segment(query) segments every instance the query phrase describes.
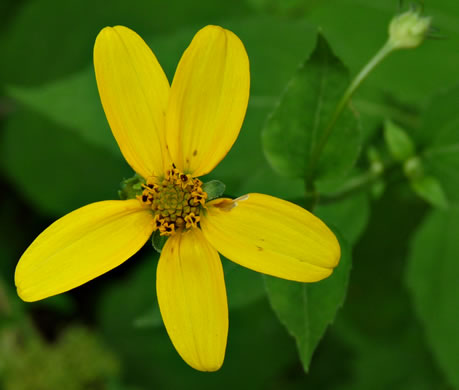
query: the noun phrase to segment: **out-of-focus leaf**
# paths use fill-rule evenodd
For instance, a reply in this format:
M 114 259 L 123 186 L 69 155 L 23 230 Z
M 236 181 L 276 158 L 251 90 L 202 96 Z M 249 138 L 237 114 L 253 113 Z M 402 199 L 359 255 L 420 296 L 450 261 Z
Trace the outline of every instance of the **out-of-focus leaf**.
M 166 33 L 175 33 L 178 28 L 193 26 L 201 27 L 207 24 L 219 24 L 223 20 L 245 16 L 251 13 L 244 0 L 235 0 L 230 3 L 222 3 L 216 8 L 213 0 L 201 0 L 197 2 L 181 1 L 165 2 L 146 0 L 135 0 L 127 2 L 123 0 L 111 0 L 109 7 L 105 1 L 81 0 L 69 0 L 62 2 L 51 0 L 42 0 L 38 1 L 25 1 L 21 10 L 10 23 L 9 29 L 0 39 L 0 50 L 2 57 L 0 64 L 0 81 L 24 85 L 38 84 L 61 77 L 83 68 L 91 62 L 94 42 L 99 31 L 106 26 L 123 25 L 133 28 L 141 35 L 152 34 L 156 36 Z M 80 22 L 84 20 L 84 27 Z
M 11 87 L 8 91 L 10 96 L 35 111 L 44 115 L 50 120 L 66 129 L 74 131 L 85 140 L 94 145 L 103 148 L 119 157 L 120 151 L 112 134 L 104 115 L 97 90 L 95 76 L 86 72 L 76 74 L 64 79 L 40 87 L 30 88 Z
M 425 2 L 425 14 L 433 17 L 433 25 L 448 39 L 440 40 L 427 40 L 418 49 L 395 52 L 375 70 L 364 83 L 358 94 L 358 100 L 372 99 L 368 102 L 378 104 L 388 95 L 395 97 L 401 102 L 419 104 L 421 98 L 430 96 L 440 89 L 450 87 L 452 82 L 457 82 L 457 70 L 459 66 L 459 52 L 451 48 L 459 46 L 459 31 L 455 17 L 459 12 L 459 3 L 448 0 L 438 0 L 434 2 Z M 307 19 L 320 25 L 333 46 L 336 53 L 350 68 L 352 74 L 356 74 L 375 52 L 387 39 L 388 24 L 398 10 L 398 2 L 383 0 L 336 0 L 324 2 L 311 10 Z M 374 100 L 379 93 L 380 99 Z
M 303 388 L 345 390 L 384 390 L 388 389 L 419 390 L 452 390 L 444 382 L 443 374 L 437 369 L 428 346 L 424 341 L 421 327 L 414 317 L 411 302 L 405 286 L 403 274 L 406 267 L 406 259 L 411 235 L 422 219 L 426 208 L 421 202 L 413 202 L 404 185 L 403 193 L 391 186 L 377 202 L 373 202 L 372 212 L 368 227 L 362 237 L 353 249 L 353 269 L 346 302 L 333 326 L 327 334 L 333 339 L 326 344 L 341 342 L 348 351 L 344 364 L 348 369 L 346 377 L 337 384 L 328 385 L 329 381 L 317 377 L 317 361 L 324 361 L 323 377 L 330 373 L 330 367 L 327 363 L 335 357 L 336 350 L 331 348 L 324 350 L 321 343 L 319 352 L 313 360 L 309 376 L 328 384 L 321 387 L 309 382 Z
M 459 66 L 459 51 L 452 49 L 459 46 L 459 31 L 455 15 L 459 15 L 459 3 L 451 0 L 439 0 L 425 2 L 425 14 L 433 17 L 433 26 L 447 39 L 439 40 L 426 40 L 418 49 L 395 52 L 373 71 L 358 90 L 353 100 L 360 114 L 365 138 L 367 138 L 382 125 L 382 118 L 389 117 L 410 128 L 418 124 L 417 112 L 422 109 L 427 99 L 439 90 L 447 88 L 457 82 L 457 70 Z M 398 1 L 376 0 L 332 0 L 322 2 L 311 10 L 306 19 L 319 25 L 333 46 L 335 52 L 351 70 L 351 74 L 355 75 L 383 44 L 387 39 L 388 24 L 398 9 Z
M 328 327 L 333 321 L 338 310 L 342 305 L 346 295 L 351 265 L 351 255 L 350 248 L 346 241 L 340 237 L 341 253 L 340 264 L 330 277 L 322 281 L 310 284 L 294 282 L 272 277 L 266 275 L 265 282 L 269 300 L 276 314 L 291 335 L 295 338 L 304 370 L 308 370 L 313 353 Z
M 23 390 L 34 389 L 57 389 L 80 390 L 92 388 L 96 382 L 99 389 L 106 389 L 110 378 L 116 378 L 119 373 L 119 360 L 106 347 L 95 334 L 85 328 L 73 326 L 66 329 L 55 343 L 51 345 L 44 343 L 40 338 L 32 339 L 26 330 L 24 325 L 22 330 L 20 327 L 11 328 L 4 332 L 0 332 L 0 351 L 2 355 L 2 384 L 5 389 Z
M 265 296 L 265 290 L 262 278 L 260 274 L 251 270 L 247 269 L 236 264 L 220 255 L 222 259 L 229 306 L 230 310 L 247 305 L 251 304 Z
M 389 150 L 391 154 L 396 160 L 400 161 L 404 161 L 413 156 L 415 151 L 415 147 L 413 142 L 404 129 L 389 120 L 385 121 L 384 133 L 384 137 Z
M 121 157 L 117 158 L 102 149 L 88 144 L 70 132 L 57 127 L 41 116 L 27 111 L 22 111 L 9 120 L 5 129 L 1 150 L 1 157 L 3 168 L 11 181 L 17 186 L 19 193 L 33 205 L 41 214 L 57 216 L 94 201 L 117 199 L 116 191 L 122 178 L 130 176 L 130 169 Z
M 417 177 L 410 181 L 411 186 L 416 193 L 418 195 L 423 199 L 435 207 L 444 208 L 448 207 L 448 201 L 445 194 L 443 189 L 439 181 L 435 177 L 429 176 L 420 176 L 422 177 Z
M 312 48 L 314 43 L 314 31 L 309 24 L 302 22 L 287 22 L 272 18 L 252 18 L 224 22 L 224 27 L 231 29 L 241 38 L 248 52 L 251 64 L 251 96 L 248 110 L 240 136 L 226 158 L 222 161 L 209 178 L 221 179 L 227 186 L 227 190 L 231 193 L 250 177 L 263 170 L 266 165 L 261 146 L 260 131 L 269 112 L 299 63 Z M 77 133 L 88 142 L 101 146 L 118 155 L 118 149 L 109 130 L 97 92 L 93 69 L 91 67 L 82 72 L 46 85 L 32 88 L 26 87 L 10 86 L 9 91 L 12 97 L 64 127 Z M 197 30 L 188 28 L 166 35 L 145 39 L 157 56 L 167 75 L 172 79 L 178 60 Z
M 265 290 L 261 275 L 258 273 L 240 266 L 234 263 L 220 255 L 222 259 L 227 295 L 229 309 L 232 310 L 252 304 L 265 296 Z M 134 320 L 134 325 L 138 327 L 152 327 L 163 326 L 160 312 L 157 303 L 144 313 L 139 313 L 138 317 Z
M 237 188 L 239 195 L 254 192 L 267 194 L 288 199 L 303 198 L 305 190 L 303 179 L 294 178 L 290 178 L 278 175 L 266 161 L 264 164 L 260 164 L 257 169 L 253 171 L 242 180 Z
M 223 382 L 227 388 L 237 388 L 266 389 L 269 384 L 295 362 L 295 345 L 284 332 L 265 300 L 252 301 L 251 304 L 234 308 L 230 313 L 231 326 L 229 334 L 225 363 L 219 371 L 211 375 L 199 372 L 186 365 L 175 350 L 164 327 L 141 321 L 156 319 L 160 324 L 159 310 L 152 308 L 155 303 L 155 275 L 156 261 L 151 258 L 136 258 L 140 263 L 132 273 L 125 275 L 125 281 L 117 281 L 104 293 L 99 305 L 98 321 L 107 344 L 116 351 L 123 364 L 124 372 L 124 382 L 133 385 L 148 388 L 149 384 L 154 384 L 159 388 L 188 389 L 192 388 L 209 389 L 221 388 Z M 240 375 L 250 367 L 250 376 Z M 242 295 L 247 286 L 241 283 L 240 287 Z M 144 317 L 138 316 L 146 312 Z
M 453 388 L 459 388 L 459 308 L 458 304 L 459 294 L 459 239 L 459 211 L 455 209 L 447 212 L 435 211 L 428 216 L 417 232 L 412 243 L 412 248 L 409 258 L 409 265 L 407 271 L 407 283 L 413 299 L 417 313 L 423 324 L 428 342 L 440 366 L 446 374 Z
M 424 111 L 422 127 L 416 134 L 418 142 L 424 147 L 421 156 L 426 175 L 431 176 L 438 180 L 445 193 L 447 199 L 452 203 L 459 204 L 459 176 L 457 173 L 459 170 L 459 110 L 457 109 L 459 102 L 459 86 L 450 90 L 435 97 L 432 102 Z
M 338 200 L 328 204 L 320 205 L 315 209 L 314 213 L 326 223 L 337 228 L 348 242 L 352 244 L 355 244 L 364 231 L 368 223 L 370 212 L 370 205 L 368 193 L 360 192 L 346 198 Z
M 263 143 L 268 160 L 279 173 L 292 177 L 304 177 L 308 174 L 312 160 L 316 158 L 317 148 L 321 145 L 337 105 L 349 82 L 347 69 L 334 54 L 323 36 L 319 34 L 317 40 L 316 48 L 311 56 L 299 69 L 288 85 L 278 105 L 268 120 L 263 132 Z M 359 154 L 361 141 L 359 127 L 356 115 L 347 107 L 338 120 L 317 164 L 315 174 L 319 184 L 330 186 L 345 176 L 354 164 Z

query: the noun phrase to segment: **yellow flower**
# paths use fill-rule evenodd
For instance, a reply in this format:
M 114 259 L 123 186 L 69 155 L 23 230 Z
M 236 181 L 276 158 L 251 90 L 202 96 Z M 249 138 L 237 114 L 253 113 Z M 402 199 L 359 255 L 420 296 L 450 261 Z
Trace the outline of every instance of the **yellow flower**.
M 240 265 L 262 273 L 300 282 L 313 282 L 328 277 L 339 262 L 340 248 L 334 235 L 323 222 L 299 206 L 270 196 L 253 193 L 234 199 L 216 199 L 206 203 L 206 194 L 198 177 L 208 173 L 223 159 L 237 138 L 245 115 L 249 96 L 249 62 L 243 43 L 232 32 L 216 26 L 207 26 L 198 32 L 181 58 L 171 86 L 153 53 L 136 33 L 125 27 L 104 28 L 97 38 L 94 50 L 95 71 L 100 96 L 106 116 L 123 155 L 134 171 L 145 179 L 143 193 L 136 199 L 104 201 L 91 204 L 74 211 L 56 221 L 37 237 L 20 259 L 14 276 L 18 294 L 25 301 L 35 301 L 70 290 L 118 266 L 137 252 L 157 229 L 168 237 L 157 267 L 157 296 L 164 324 L 177 351 L 190 366 L 203 371 L 214 371 L 221 367 L 225 354 L 228 326 L 228 310 L 223 271 L 218 252 Z

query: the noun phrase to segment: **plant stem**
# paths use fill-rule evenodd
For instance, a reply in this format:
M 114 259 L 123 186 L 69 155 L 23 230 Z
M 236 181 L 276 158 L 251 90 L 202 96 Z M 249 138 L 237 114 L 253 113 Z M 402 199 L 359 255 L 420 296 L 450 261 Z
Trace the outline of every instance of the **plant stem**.
M 341 200 L 353 195 L 362 191 L 366 191 L 378 180 L 384 177 L 391 177 L 392 179 L 394 173 L 397 173 L 397 164 L 391 164 L 386 166 L 383 170 L 377 172 L 370 170 L 358 176 L 351 178 L 338 192 L 326 195 L 321 196 L 321 204 L 327 204 Z
M 315 169 L 321 154 L 328 141 L 331 134 L 338 119 L 347 105 L 350 99 L 366 77 L 384 58 L 394 50 L 393 45 L 388 41 L 375 55 L 362 69 L 356 76 L 344 93 L 339 102 L 318 144 L 313 151 L 309 165 L 308 172 L 306 176 L 306 188 L 311 192 L 310 188 L 314 189 L 313 181 Z

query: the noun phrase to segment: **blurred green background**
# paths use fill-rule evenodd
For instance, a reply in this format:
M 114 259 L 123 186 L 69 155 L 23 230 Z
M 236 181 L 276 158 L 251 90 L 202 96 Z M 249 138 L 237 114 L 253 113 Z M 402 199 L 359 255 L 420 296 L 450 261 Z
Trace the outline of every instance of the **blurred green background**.
M 133 175 L 112 138 L 99 101 L 92 65 L 92 48 L 97 33 L 107 25 L 125 25 L 137 31 L 150 45 L 171 81 L 179 58 L 197 30 L 207 24 L 219 24 L 234 31 L 246 45 L 251 64 L 251 95 L 246 120 L 236 145 L 211 176 L 225 182 L 229 193 L 235 196 L 257 191 L 292 200 L 304 197 L 303 181 L 279 176 L 267 163 L 260 138 L 266 121 L 299 65 L 311 55 L 319 28 L 335 53 L 354 75 L 387 39 L 387 27 L 400 2 L 393 0 L 235 0 L 231 1 L 141 0 L 0 0 L 0 176 L 2 191 L 0 207 L 0 388 L 8 390 L 106 389 L 113 390 L 188 389 L 327 389 L 350 390 L 387 389 L 459 389 L 459 212 L 455 206 L 459 200 L 459 3 L 455 0 L 424 1 L 425 10 L 444 39 L 427 41 L 417 50 L 394 53 L 371 74 L 353 100 L 361 123 L 361 154 L 352 175 L 370 169 L 375 155 L 387 153 L 382 126 L 388 118 L 404 128 L 415 141 L 427 173 L 438 180 L 448 200 L 448 208 L 435 208 L 429 191 L 413 189 L 400 167 L 395 175 L 377 180 L 357 193 L 333 197 L 334 189 L 324 189 L 336 201 L 319 203 L 316 213 L 335 228 L 345 244 L 340 276 L 342 286 L 333 301 L 333 311 L 322 320 L 319 304 L 328 285 L 309 290 L 312 304 L 291 297 L 287 317 L 275 298 L 276 282 L 223 260 L 230 308 L 230 329 L 224 368 L 215 373 L 200 373 L 187 366 L 176 353 L 161 322 L 155 298 L 155 270 L 158 257 L 149 245 L 122 266 L 71 292 L 36 303 L 25 304 L 16 296 L 13 278 L 15 265 L 24 250 L 47 225 L 67 212 L 96 200 L 116 199 L 120 181 Z M 310 318 L 312 336 L 304 337 Z M 294 316 L 304 319 L 298 329 Z

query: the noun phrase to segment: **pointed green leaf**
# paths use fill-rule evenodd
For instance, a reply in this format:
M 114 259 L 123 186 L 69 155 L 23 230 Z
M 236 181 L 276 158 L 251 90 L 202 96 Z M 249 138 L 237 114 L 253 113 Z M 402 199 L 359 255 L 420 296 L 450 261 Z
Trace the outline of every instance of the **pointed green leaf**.
M 333 113 L 349 81 L 347 69 L 334 54 L 323 36 L 319 33 L 316 46 L 311 56 L 298 70 L 288 85 L 276 108 L 268 120 L 262 135 L 265 152 L 270 163 L 280 174 L 292 177 L 305 177 L 315 150 L 323 138 L 326 129 L 330 122 Z M 343 178 L 354 164 L 359 154 L 361 143 L 360 130 L 357 118 L 351 108 L 347 108 L 338 120 L 317 164 L 316 177 L 318 183 L 327 189 Z
M 351 265 L 350 247 L 343 238 L 339 237 L 342 256 L 338 267 L 328 279 L 315 283 L 298 283 L 268 276 L 264 277 L 269 300 L 274 311 L 280 320 L 295 339 L 304 370 L 308 370 L 313 353 L 328 327 L 333 321 L 338 310 L 342 305 L 346 295 Z
M 404 161 L 413 156 L 415 151 L 415 147 L 413 142 L 410 137 L 406 132 L 406 131 L 391 121 L 387 120 L 384 127 L 384 136 L 386 144 L 391 154 L 396 160 L 400 161 Z
M 452 387 L 459 388 L 459 292 L 459 210 L 455 209 L 447 211 L 434 211 L 428 216 L 415 235 L 412 245 L 407 272 L 407 283 L 413 298 L 416 311 L 424 326 L 427 340 L 440 366 L 446 374 Z
M 435 207 L 444 208 L 448 207 L 448 201 L 445 194 L 443 189 L 439 181 L 435 177 L 429 176 L 421 176 L 423 177 L 416 178 L 411 181 L 411 186 L 416 193 L 418 195 L 423 199 Z
M 459 204 L 459 111 L 456 106 L 459 101 L 459 85 L 448 91 L 434 97 L 430 105 L 423 111 L 422 126 L 420 130 L 416 133 L 416 139 L 423 149 L 421 156 L 426 175 L 436 178 L 440 183 L 449 202 L 453 204 Z

